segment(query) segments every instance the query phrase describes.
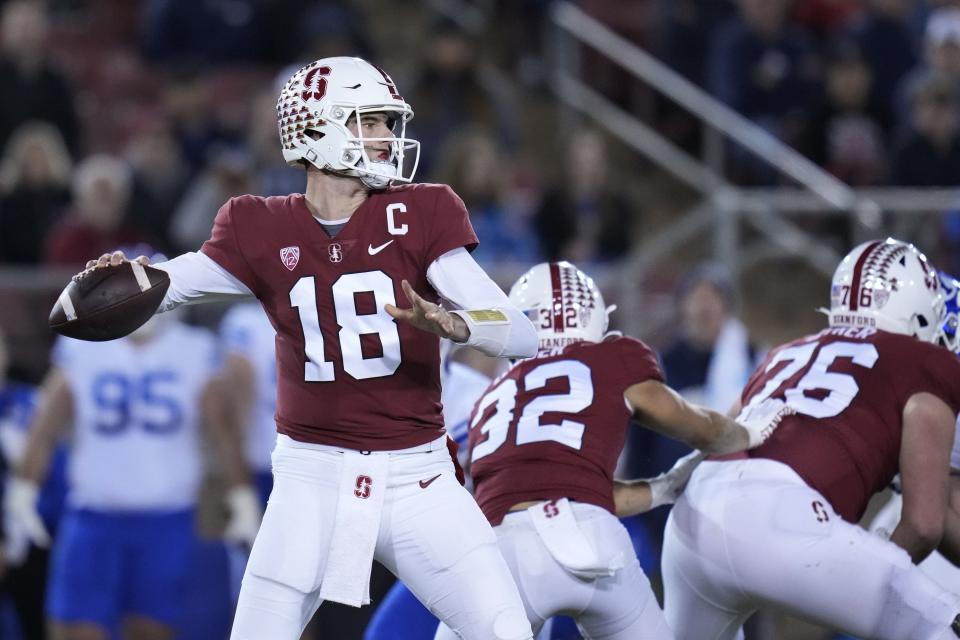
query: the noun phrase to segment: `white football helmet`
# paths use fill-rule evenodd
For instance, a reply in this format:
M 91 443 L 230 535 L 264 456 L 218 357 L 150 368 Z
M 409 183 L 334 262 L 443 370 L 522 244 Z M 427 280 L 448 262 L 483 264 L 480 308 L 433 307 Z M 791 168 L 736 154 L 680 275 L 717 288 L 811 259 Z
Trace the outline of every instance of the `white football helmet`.
M 292 166 L 306 161 L 318 168 L 342 175 L 357 177 L 371 189 L 383 188 L 394 182 L 412 182 L 419 159 L 419 142 L 405 137 L 406 124 L 413 116 L 413 110 L 402 98 L 390 77 L 381 69 L 360 58 L 334 57 L 314 61 L 295 72 L 282 89 L 277 104 L 278 121 L 284 159 Z M 359 126 L 361 115 L 371 113 L 384 113 L 394 134 L 385 138 L 364 138 L 362 128 L 357 125 L 357 136 L 347 128 L 347 122 L 353 118 Z M 385 160 L 370 159 L 367 155 L 364 145 L 389 141 L 389 158 Z M 409 169 L 405 169 L 405 156 L 414 153 Z
M 942 326 L 945 307 L 937 273 L 927 259 L 914 245 L 891 238 L 863 243 L 853 249 L 838 265 L 832 280 L 829 326 L 869 326 L 889 332 L 910 335 L 927 342 L 939 342 L 942 338 Z
M 563 261 L 537 264 L 518 279 L 511 288 L 508 298 L 533 321 L 539 337 L 539 351 L 545 351 L 560 348 L 568 344 L 581 341 L 600 342 L 606 333 L 609 320 L 603 297 L 593 280 L 571 263 Z

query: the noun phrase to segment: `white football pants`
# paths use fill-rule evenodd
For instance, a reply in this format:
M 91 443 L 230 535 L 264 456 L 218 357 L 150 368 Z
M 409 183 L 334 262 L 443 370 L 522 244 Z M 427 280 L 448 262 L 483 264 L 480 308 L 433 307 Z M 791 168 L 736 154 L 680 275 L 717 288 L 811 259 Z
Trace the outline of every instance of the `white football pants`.
M 734 637 L 747 617 L 759 607 L 770 606 L 855 636 L 885 640 L 956 640 L 949 626 L 960 611 L 960 598 L 940 587 L 913 565 L 907 553 L 892 543 L 840 518 L 822 495 L 810 487 L 788 466 L 771 460 L 754 459 L 739 461 L 701 463 L 673 508 L 666 527 L 662 566 L 665 592 L 665 615 L 678 640 L 726 640 Z
M 431 444 L 402 452 L 374 452 L 369 455 L 389 455 L 387 487 L 374 557 L 399 577 L 432 613 L 449 624 L 465 640 L 532 640 L 532 633 L 517 589 L 498 549 L 494 533 L 471 495 L 458 482 L 443 438 Z M 275 484 L 244 575 L 231 640 L 297 640 L 321 602 L 319 594 L 331 538 L 332 519 L 337 507 L 337 493 L 342 453 L 330 447 L 304 448 L 293 446 L 288 438 L 280 438 L 273 455 Z
M 949 591 L 960 594 L 960 569 L 935 550 L 918 565 L 922 571 L 940 585 Z M 901 494 L 892 492 L 889 502 L 877 513 L 868 528 L 875 533 L 879 529 L 883 530 L 887 536 L 894 531 L 900 520 L 903 500 Z
M 617 518 L 602 508 L 590 504 L 570 503 L 579 528 L 594 547 L 612 556 L 618 549 L 627 560 L 625 566 L 612 576 L 590 579 L 578 578 L 556 561 L 542 541 L 528 513 L 524 511 L 507 514 L 501 525 L 494 528 L 503 555 L 519 588 L 530 624 L 536 634 L 548 619 L 557 615 L 571 616 L 575 619 L 582 634 L 589 640 L 669 640 L 673 638 L 648 580 L 638 562 L 629 535 Z M 455 637 L 441 624 L 435 640 L 448 640 Z

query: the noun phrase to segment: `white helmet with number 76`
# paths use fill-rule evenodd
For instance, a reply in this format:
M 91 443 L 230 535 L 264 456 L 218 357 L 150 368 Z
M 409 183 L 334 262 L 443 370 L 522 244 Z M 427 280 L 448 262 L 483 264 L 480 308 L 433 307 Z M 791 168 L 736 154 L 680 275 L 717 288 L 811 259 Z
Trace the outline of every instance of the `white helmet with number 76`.
M 603 296 L 594 281 L 570 262 L 563 261 L 537 264 L 520 277 L 511 288 L 508 298 L 533 321 L 539 337 L 539 351 L 545 351 L 561 348 L 571 343 L 583 341 L 600 342 L 606 333 L 609 319 Z
M 942 320 L 944 313 L 944 301 L 936 271 L 926 258 L 914 245 L 891 238 L 863 243 L 852 250 L 839 264 L 834 274 L 831 287 L 830 326 L 867 326 L 894 333 L 914 336 L 925 342 L 938 342 L 942 337 Z
M 332 57 L 314 61 L 295 72 L 282 89 L 277 104 L 278 123 L 284 158 L 288 164 L 296 166 L 306 162 L 322 170 L 359 178 L 368 188 L 381 189 L 394 182 L 412 182 L 419 157 L 419 142 L 405 137 L 406 124 L 413 116 L 413 110 L 403 99 L 392 80 L 382 69 L 360 58 L 346 57 Z M 383 113 L 393 134 L 389 137 L 365 138 L 360 124 L 363 114 Z M 382 160 L 369 158 L 364 145 L 389 142 L 389 158 Z M 352 118 L 357 124 L 357 134 L 352 133 L 346 125 Z M 405 161 L 412 152 L 412 162 Z

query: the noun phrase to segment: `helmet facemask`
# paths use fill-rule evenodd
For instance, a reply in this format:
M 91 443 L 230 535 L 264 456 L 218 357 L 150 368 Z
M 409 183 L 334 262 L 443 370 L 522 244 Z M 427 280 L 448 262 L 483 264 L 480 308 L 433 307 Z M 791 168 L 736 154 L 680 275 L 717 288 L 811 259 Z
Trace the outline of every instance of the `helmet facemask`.
M 413 115 L 411 108 L 402 109 L 389 105 L 368 105 L 362 107 L 358 104 L 342 105 L 333 105 L 328 122 L 342 127 L 344 131 L 343 151 L 341 157 L 343 169 L 337 170 L 313 164 L 319 168 L 342 174 L 359 177 L 364 184 L 372 189 L 384 188 L 393 182 L 411 182 L 419 162 L 419 142 L 405 137 L 406 124 Z M 363 132 L 363 117 L 379 113 L 385 116 L 392 135 L 388 137 L 364 137 Z M 367 147 L 382 142 L 388 143 L 388 159 L 369 158 Z M 351 121 L 355 123 L 356 135 L 351 131 L 349 125 Z M 405 160 L 413 155 L 409 168 L 405 166 Z

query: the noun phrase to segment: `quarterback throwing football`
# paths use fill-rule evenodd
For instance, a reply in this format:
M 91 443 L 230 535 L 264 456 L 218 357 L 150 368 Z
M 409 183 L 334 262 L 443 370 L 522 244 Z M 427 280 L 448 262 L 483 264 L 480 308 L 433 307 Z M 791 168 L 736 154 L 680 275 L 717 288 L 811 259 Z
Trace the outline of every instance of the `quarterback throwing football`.
M 336 57 L 317 60 L 294 73 L 280 93 L 277 109 L 284 158 L 308 172 L 306 193 L 280 197 L 243 196 L 229 200 L 218 212 L 211 237 L 200 249 L 157 266 L 170 273 L 171 285 L 160 310 L 194 302 L 251 295 L 258 297 L 277 332 L 277 445 L 273 455 L 274 488 L 245 573 L 232 634 L 233 640 L 296 640 L 323 599 L 358 606 L 369 602 L 369 574 L 374 557 L 399 576 L 424 603 L 463 638 L 524 640 L 533 637 L 517 590 L 482 511 L 456 480 L 441 415 L 438 335 L 498 356 L 529 357 L 536 353 L 537 339 L 532 325 L 468 254 L 478 244 L 463 203 L 448 186 L 411 183 L 419 153 L 419 142 L 405 137 L 405 128 L 413 113 L 386 72 L 359 58 Z M 90 263 L 90 267 L 123 261 L 123 255 L 112 254 Z

